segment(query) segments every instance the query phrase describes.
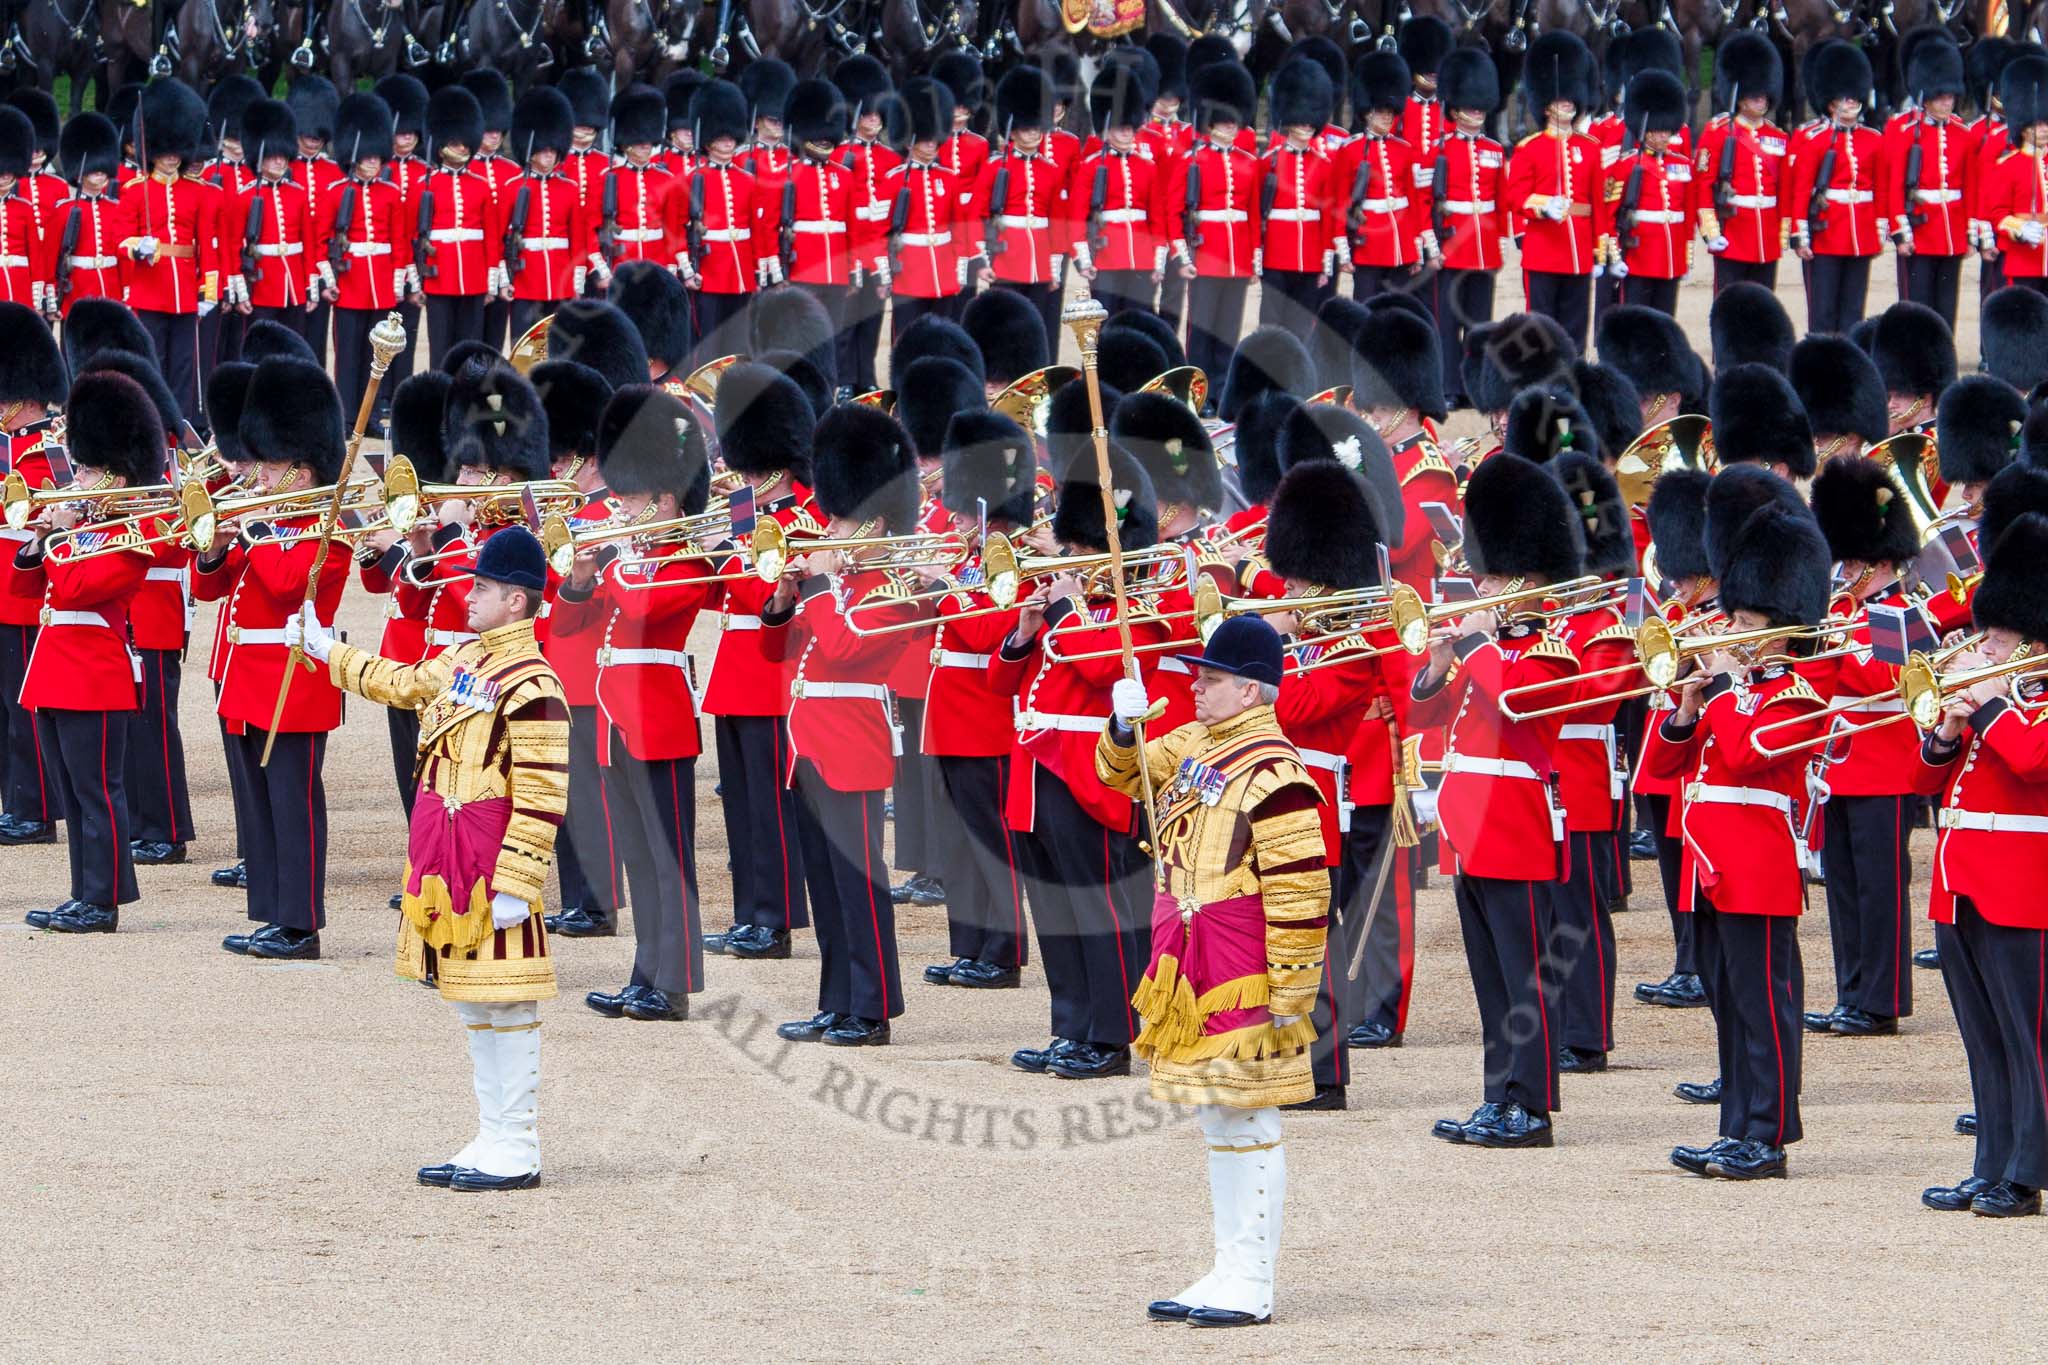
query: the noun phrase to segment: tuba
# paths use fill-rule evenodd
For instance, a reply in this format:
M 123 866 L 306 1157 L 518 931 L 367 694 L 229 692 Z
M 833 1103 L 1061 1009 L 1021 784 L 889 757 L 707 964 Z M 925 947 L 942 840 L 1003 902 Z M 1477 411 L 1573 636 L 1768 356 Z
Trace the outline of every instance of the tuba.
M 1619 457 L 1614 472 L 1625 501 L 1633 508 L 1646 508 L 1656 481 L 1663 473 L 1676 468 L 1694 468 L 1710 473 L 1718 471 L 1710 418 L 1697 414 L 1683 414 L 1655 425 L 1640 434 Z
M 1162 373 L 1141 385 L 1138 393 L 1165 393 L 1187 405 L 1200 417 L 1207 402 L 1210 387 L 1208 377 L 1199 367 L 1184 365 Z
M 1081 374 L 1075 367 L 1053 364 L 1031 372 L 1014 380 L 990 401 L 990 408 L 1014 421 L 1023 429 L 1042 440 L 1046 434 L 1050 400 L 1054 392 Z
M 552 314 L 538 319 L 512 346 L 509 357 L 511 366 L 522 375 L 526 375 L 534 367 L 547 359 L 548 339 L 553 318 Z

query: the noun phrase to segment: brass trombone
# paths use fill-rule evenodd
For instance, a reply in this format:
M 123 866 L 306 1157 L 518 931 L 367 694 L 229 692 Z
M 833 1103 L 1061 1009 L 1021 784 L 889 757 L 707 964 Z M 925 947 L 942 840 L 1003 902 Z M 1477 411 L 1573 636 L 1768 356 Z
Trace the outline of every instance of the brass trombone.
M 570 574 L 577 553 L 592 546 L 625 540 L 639 541 L 647 547 L 691 545 L 690 558 L 726 558 L 734 551 L 691 544 L 709 535 L 730 535 L 731 525 L 729 508 L 722 501 L 700 513 L 665 519 L 638 521 L 610 521 L 579 529 L 571 528 L 568 518 L 552 513 L 544 520 L 540 538 L 552 569 L 564 578 Z M 664 562 L 678 556 L 663 556 Z
M 1162 393 L 1172 397 L 1189 407 L 1199 417 L 1207 401 L 1210 387 L 1209 378 L 1203 370 L 1193 365 L 1183 365 L 1164 372 L 1147 381 L 1138 388 L 1139 393 Z
M 2036 656 L 2025 646 L 2004 664 L 1944 675 L 1944 666 L 1958 654 L 1979 644 L 1983 637 L 1979 631 L 1931 654 L 1914 652 L 1902 668 L 1896 690 L 1889 699 L 1884 695 L 1855 697 L 1800 716 L 1759 726 L 1751 733 L 1752 747 L 1762 756 L 1775 758 L 1909 720 L 1922 730 L 1932 730 L 1940 721 L 1944 698 L 1989 679 L 2012 674 L 2048 669 L 2048 659 Z M 1871 710 L 1889 700 L 1896 700 L 1898 710 L 1886 709 L 1873 720 L 1855 724 L 1831 725 L 1827 730 L 1776 748 L 1761 742 L 1766 735 L 1785 729 Z
M 213 531 L 210 519 L 212 501 L 200 484 L 192 481 L 174 491 L 172 503 L 134 512 L 116 519 L 89 524 L 51 534 L 46 541 L 46 549 L 73 543 L 81 533 L 107 534 L 107 541 L 75 553 L 74 559 L 83 559 L 120 550 L 150 548 L 160 544 L 179 542 L 201 552 L 211 548 Z M 165 517 L 164 525 L 145 535 L 141 523 L 152 517 Z M 207 539 L 203 545 L 191 531 L 197 526 Z M 162 492 L 162 486 L 153 486 L 149 491 Z
M 762 519 L 749 539 L 747 556 L 752 566 L 728 573 L 675 580 L 623 581 L 623 586 L 637 590 L 667 586 L 694 586 L 751 579 L 771 584 L 782 577 L 791 555 L 825 551 L 839 552 L 888 546 L 888 554 L 862 562 L 862 568 L 909 569 L 934 564 L 953 565 L 967 552 L 964 543 L 949 532 L 921 532 L 842 539 L 814 539 L 807 536 L 792 543 L 782 525 L 770 517 Z
M 863 630 L 854 622 L 860 605 L 848 609 L 848 627 L 861 636 L 892 633 L 999 614 L 1015 609 L 1026 580 L 1070 572 L 1087 578 L 1108 568 L 1111 556 L 1106 553 L 1071 556 L 1049 555 L 1018 556 L 1010 536 L 999 532 L 989 535 L 982 550 L 982 589 L 994 604 L 954 614 Z M 1123 555 L 1126 569 L 1154 568 L 1178 562 L 1183 551 L 1178 545 L 1158 545 Z M 914 603 L 941 599 L 960 591 L 956 585 L 917 592 L 896 601 Z
M 413 531 L 425 506 L 451 502 L 474 502 L 501 515 L 523 511 L 524 495 L 530 490 L 544 517 L 553 513 L 566 519 L 582 508 L 589 497 L 570 480 L 543 479 L 505 484 L 468 485 L 444 483 L 421 484 L 409 458 L 395 454 L 388 463 L 382 481 L 381 507 L 391 527 L 403 534 Z
M 47 507 L 69 503 L 88 503 L 98 507 L 118 506 L 124 514 L 139 517 L 174 509 L 178 506 L 178 489 L 170 485 L 135 485 L 86 490 L 77 488 L 30 490 L 19 471 L 10 471 L 0 483 L 0 502 L 6 525 L 13 530 L 25 529 L 36 513 Z
M 1892 436 L 1867 449 L 1865 457 L 1885 467 L 1904 496 L 1915 528 L 1923 542 L 1933 535 L 1942 517 L 1933 492 L 1933 484 L 1939 477 L 1938 453 L 1935 439 L 1921 432 L 1907 431 Z

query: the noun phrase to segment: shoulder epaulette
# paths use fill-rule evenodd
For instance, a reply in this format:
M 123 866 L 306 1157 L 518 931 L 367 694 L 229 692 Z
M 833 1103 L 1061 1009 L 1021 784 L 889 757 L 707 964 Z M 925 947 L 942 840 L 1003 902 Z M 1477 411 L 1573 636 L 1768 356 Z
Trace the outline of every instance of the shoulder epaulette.
M 1545 135 L 1541 129 L 1525 136 L 1515 144 L 1517 151 L 1523 146 L 1540 138 Z
M 859 604 L 908 601 L 912 596 L 912 590 L 902 584 L 892 579 L 875 587 L 862 596 Z
M 1434 443 L 1425 442 L 1423 452 L 1416 462 L 1401 478 L 1400 482 L 1402 486 L 1424 474 L 1440 473 L 1456 479 L 1456 470 Z
M 1785 703 L 1810 703 L 1817 707 L 1825 705 L 1824 701 L 1812 687 L 1805 678 L 1795 675 L 1791 685 L 1760 700 L 1759 707 Z
M 1613 641 L 1625 641 L 1633 645 L 1636 633 L 1623 621 L 1617 620 L 1598 632 L 1588 641 L 1589 645 Z
M 1577 654 L 1566 641 L 1556 635 L 1545 633 L 1535 646 L 1527 651 L 1528 655 L 1535 658 L 1555 658 L 1577 662 Z

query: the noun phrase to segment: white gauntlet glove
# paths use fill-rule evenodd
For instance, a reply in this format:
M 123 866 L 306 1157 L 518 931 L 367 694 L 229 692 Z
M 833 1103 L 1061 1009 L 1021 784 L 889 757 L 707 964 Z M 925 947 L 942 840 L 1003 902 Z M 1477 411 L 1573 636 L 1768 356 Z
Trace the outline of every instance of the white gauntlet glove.
M 1115 718 L 1127 728 L 1132 728 L 1134 724 L 1143 720 L 1151 706 L 1151 701 L 1142 682 L 1127 678 L 1114 682 L 1112 689 L 1112 705 Z
M 2038 221 L 2029 220 L 2020 224 L 2013 235 L 2028 246 L 2040 246 L 2048 237 L 2048 227 Z
M 492 897 L 490 907 L 493 928 L 497 930 L 508 930 L 518 926 L 531 917 L 531 904 L 525 900 L 508 892 L 495 892 Z
M 300 612 L 287 618 L 284 627 L 286 647 L 300 647 L 307 656 L 323 662 L 329 658 L 335 638 L 331 631 L 321 624 L 310 608 L 302 606 Z
M 1258 276 L 1263 275 L 1263 248 L 1255 248 L 1252 254 L 1251 267 L 1251 275 Z
M 1562 195 L 1552 195 L 1546 202 L 1542 211 L 1543 216 L 1554 222 L 1561 222 L 1569 215 L 1570 201 Z
M 1050 257 L 1050 280 L 1056 291 L 1063 287 L 1065 257 L 1060 254 L 1055 254 Z
M 331 262 L 322 259 L 317 266 L 317 272 L 325 293 L 331 296 L 339 290 Z

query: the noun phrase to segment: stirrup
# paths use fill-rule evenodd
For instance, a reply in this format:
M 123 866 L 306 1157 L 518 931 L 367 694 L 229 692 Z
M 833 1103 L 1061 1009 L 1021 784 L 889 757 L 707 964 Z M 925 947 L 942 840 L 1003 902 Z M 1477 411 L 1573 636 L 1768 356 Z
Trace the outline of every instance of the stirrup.
M 302 41 L 290 54 L 289 63 L 295 70 L 302 72 L 311 72 L 315 62 L 315 52 L 310 38 Z
M 409 68 L 416 69 L 430 64 L 433 55 L 408 32 L 406 39 L 404 58 L 405 65 Z
M 152 79 L 162 79 L 171 76 L 174 71 L 174 65 L 166 47 L 160 47 L 150 60 L 149 71 Z

